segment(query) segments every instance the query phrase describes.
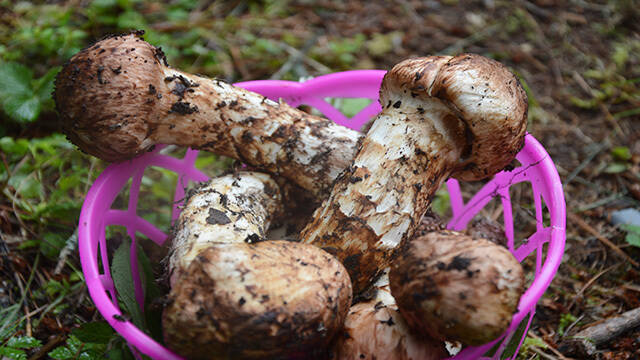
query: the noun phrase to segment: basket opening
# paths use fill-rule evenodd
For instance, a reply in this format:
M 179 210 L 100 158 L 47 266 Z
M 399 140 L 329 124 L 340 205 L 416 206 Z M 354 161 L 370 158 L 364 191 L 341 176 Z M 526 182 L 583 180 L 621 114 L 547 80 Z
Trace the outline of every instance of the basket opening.
M 162 231 L 166 233 L 169 229 L 171 224 L 172 204 L 171 198 L 166 194 L 173 194 L 175 188 L 178 181 L 178 174 L 173 171 L 160 167 L 152 166 L 145 168 L 140 185 L 136 212 L 140 217 L 149 222 Z
M 518 325 L 517 330 L 510 335 L 506 337 L 491 348 L 484 356 L 490 358 L 494 358 L 503 360 L 510 359 L 515 359 L 519 349 L 522 345 L 526 338 L 526 333 L 530 325 L 535 312 L 532 310 Z M 500 355 L 497 358 L 496 355 Z
M 536 218 L 536 212 L 533 199 L 532 186 L 530 182 L 519 182 L 510 186 L 508 193 L 504 195 L 509 197 L 513 227 L 513 248 L 518 248 L 524 244 L 538 229 Z M 504 213 L 505 221 L 509 214 Z
M 446 184 L 443 184 L 436 192 L 431 200 L 431 204 L 429 206 L 430 211 L 436 214 L 444 220 L 449 220 L 452 216 L 452 212 L 450 200 L 450 195 Z
M 536 250 L 536 260 L 535 275 L 537 276 L 540 272 L 545 261 L 547 257 L 549 246 L 548 242 L 542 242 L 544 243 L 540 244 Z
M 116 196 L 111 205 L 110 209 L 126 211 L 128 209 L 132 182 L 132 178 L 129 178 L 126 183 L 119 192 Z

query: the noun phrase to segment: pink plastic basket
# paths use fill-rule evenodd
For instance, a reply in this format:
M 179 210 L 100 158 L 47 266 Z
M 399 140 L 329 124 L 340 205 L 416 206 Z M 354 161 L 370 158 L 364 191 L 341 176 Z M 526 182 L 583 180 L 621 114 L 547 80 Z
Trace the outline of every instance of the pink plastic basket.
M 527 135 L 524 147 L 516 158 L 522 166 L 498 174 L 465 203 L 462 198 L 458 182 L 452 179 L 447 182 L 453 216 L 448 224 L 449 228 L 460 230 L 493 198 L 498 198 L 502 205 L 504 226 L 509 248 L 520 262 L 530 255 L 536 258 L 535 278 L 520 300 L 518 309 L 509 328 L 500 338 L 482 346 L 465 348 L 451 359 L 484 359 L 489 349 L 495 349 L 490 358 L 500 358 L 510 342 L 516 351 L 507 358 L 515 358 L 533 318 L 536 304 L 551 282 L 561 261 L 565 242 L 565 203 L 561 183 L 553 162 L 542 146 L 531 135 Z M 110 272 L 105 235 L 105 226 L 118 225 L 126 227 L 128 235 L 134 240 L 131 247 L 132 273 L 138 274 L 135 238 L 136 233 L 141 233 L 159 245 L 166 241 L 168 229 L 160 229 L 137 214 L 138 197 L 144 170 L 150 166 L 161 167 L 177 173 L 179 178 L 173 197 L 172 219 L 176 219 L 179 213 L 178 204 L 185 194 L 182 184 L 192 181 L 198 182 L 207 180 L 208 176 L 194 166 L 199 151 L 188 149 L 183 159 L 153 152 L 127 162 L 110 165 L 96 180 L 88 192 L 81 212 L 79 226 L 79 248 L 83 271 L 90 295 L 102 315 L 129 344 L 138 358 L 141 352 L 155 359 L 181 359 L 181 357 L 155 341 L 129 321 L 123 320 L 116 298 L 116 292 Z M 242 82 L 236 85 L 262 94 L 274 100 L 281 98 L 292 106 L 304 104 L 312 106 L 339 124 L 358 129 L 381 109 L 377 101 L 379 87 L 385 71 L 359 70 L 325 75 L 301 83 L 275 80 Z M 534 201 L 536 231 L 519 245 L 515 247 L 512 205 L 509 188 L 516 183 L 529 183 Z M 350 120 L 326 101 L 327 97 L 336 98 L 367 98 L 375 100 Z M 116 196 L 125 188 L 131 179 L 127 210 L 112 209 Z M 141 303 L 144 296 L 139 280 L 134 277 L 137 300 Z

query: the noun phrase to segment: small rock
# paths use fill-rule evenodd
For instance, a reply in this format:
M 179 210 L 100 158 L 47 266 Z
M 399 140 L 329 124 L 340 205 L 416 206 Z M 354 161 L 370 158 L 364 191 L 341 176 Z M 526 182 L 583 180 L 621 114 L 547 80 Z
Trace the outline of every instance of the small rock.
M 614 225 L 624 224 L 628 224 L 638 226 L 640 226 L 640 213 L 637 209 L 631 208 L 628 208 L 616 211 L 611 214 L 611 223 Z

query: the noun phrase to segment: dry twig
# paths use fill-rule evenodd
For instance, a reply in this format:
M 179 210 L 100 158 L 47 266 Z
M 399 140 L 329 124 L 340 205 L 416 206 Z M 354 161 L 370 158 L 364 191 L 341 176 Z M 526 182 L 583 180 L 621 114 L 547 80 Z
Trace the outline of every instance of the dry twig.
M 621 256 L 627 261 L 635 267 L 640 267 L 640 264 L 634 260 L 616 245 L 608 239 L 600 234 L 599 232 L 588 224 L 581 218 L 577 215 L 571 212 L 568 212 L 567 215 L 570 220 L 584 230 L 589 233 L 601 242 L 612 249 L 615 252 Z
M 572 358 L 570 358 L 566 357 L 553 346 L 541 337 L 537 335 L 532 331 L 527 334 L 527 336 L 543 342 L 551 352 L 552 352 L 561 360 L 572 360 Z
M 560 346 L 560 351 L 581 356 L 590 356 L 596 353 L 597 347 L 606 343 L 614 339 L 627 331 L 640 326 L 640 307 L 623 313 L 619 316 L 608 319 L 596 325 L 590 326 L 579 332 L 574 336 L 564 341 Z

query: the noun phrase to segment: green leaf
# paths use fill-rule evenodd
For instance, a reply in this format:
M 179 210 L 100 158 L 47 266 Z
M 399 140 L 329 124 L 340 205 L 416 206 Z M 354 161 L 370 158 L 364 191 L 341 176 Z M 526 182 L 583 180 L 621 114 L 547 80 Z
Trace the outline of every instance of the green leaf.
M 636 247 L 640 247 L 640 226 L 636 225 L 626 224 L 624 224 L 620 227 L 624 230 L 628 232 L 625 238 L 625 241 L 629 244 Z
M 70 174 L 70 176 L 62 177 L 58 180 L 58 188 L 62 191 L 66 191 L 74 188 L 75 187 L 80 185 L 83 179 L 82 180 L 79 176 L 75 176 L 75 174 Z
M 15 174 L 9 179 L 8 184 L 16 189 L 17 194 L 24 198 L 39 198 L 43 191 L 43 186 L 42 182 L 37 180 L 31 173 L 25 173 L 19 172 Z
M 10 137 L 4 137 L 0 139 L 0 150 L 6 154 L 11 154 L 17 157 L 23 157 L 27 152 L 29 148 L 29 144 L 28 140 L 24 139 L 19 139 L 15 140 Z
M 66 220 L 67 221 L 75 219 L 78 217 L 82 206 L 82 203 L 78 201 L 65 200 L 61 200 L 56 203 L 48 203 L 43 207 L 38 209 L 36 215 L 39 217 L 44 217 L 52 219 Z
M 575 316 L 570 313 L 565 313 L 560 318 L 558 327 L 557 332 L 560 336 L 564 335 L 565 331 L 566 328 L 578 319 Z
M 21 64 L 13 62 L 0 64 L 0 98 L 4 98 L 11 95 L 32 94 L 31 83 L 33 76 L 31 69 Z
M 526 328 L 530 318 L 533 315 L 528 315 L 519 323 L 518 327 L 511 338 L 511 339 L 502 353 L 499 359 L 508 359 L 512 358 L 516 351 L 519 345 L 521 340 L 525 333 L 525 328 Z M 485 353 L 485 357 L 486 356 L 493 358 L 496 352 L 501 346 L 501 342 L 497 342 L 490 350 Z
M 145 296 L 145 319 L 150 333 L 154 339 L 161 342 L 163 341 L 161 320 L 162 318 L 162 310 L 151 305 L 154 300 L 162 296 L 162 292 L 157 284 L 154 280 L 154 276 L 151 262 L 140 246 L 138 252 L 138 259 L 142 272 L 141 277 L 143 281 Z
M 124 340 L 120 337 L 116 337 L 110 346 L 111 349 L 105 354 L 107 359 L 112 360 L 135 360 L 133 356 L 129 347 Z
M 611 152 L 612 156 L 618 160 L 625 161 L 626 161 L 630 160 L 632 156 L 630 151 L 628 147 L 624 146 L 617 146 L 619 147 L 614 147 Z
M 23 336 L 19 337 L 13 337 L 8 341 L 6 345 L 10 347 L 22 349 L 29 349 L 41 346 L 40 340 L 27 336 Z
M 90 343 L 107 344 L 113 338 L 114 334 L 114 330 L 107 322 L 103 321 L 94 322 L 86 323 L 77 328 L 72 331 L 72 334 L 77 337 L 81 341 L 86 343 Z
M 350 118 L 358 114 L 358 113 L 372 102 L 372 100 L 365 98 L 345 98 L 341 99 L 341 103 L 339 109 L 344 115 Z
M 74 359 L 76 355 L 72 350 L 65 346 L 60 346 L 48 353 L 48 356 L 54 359 L 59 360 L 63 360 Z
M 366 46 L 370 54 L 374 56 L 381 56 L 385 54 L 389 53 L 393 51 L 394 47 L 402 41 L 403 33 L 399 31 L 394 31 L 394 32 L 382 34 L 383 33 L 374 33 L 371 39 L 366 42 Z
M 580 108 L 587 109 L 591 109 L 597 106 L 599 102 L 596 98 L 593 98 L 586 100 L 574 96 L 570 96 L 569 101 L 574 105 Z
M 549 347 L 548 346 L 542 339 L 538 339 L 527 336 L 524 341 L 523 346 L 524 347 L 531 347 L 533 346 L 542 349 L 546 349 Z
M 52 93 L 54 89 L 54 84 L 55 78 L 59 71 L 60 71 L 60 67 L 54 67 L 49 70 L 45 75 L 38 79 L 34 81 L 33 89 L 35 94 L 39 99 L 42 102 L 52 99 Z
M 431 207 L 435 213 L 441 216 L 445 216 L 450 209 L 450 196 L 445 186 L 443 186 L 437 191 L 433 200 L 431 204 Z
M 83 342 L 72 334 L 68 338 L 65 346 L 61 346 L 48 353 L 49 357 L 58 360 L 69 360 L 73 359 L 88 360 L 94 360 L 104 359 L 104 353 L 106 349 L 106 344 L 88 343 Z
M 621 173 L 627 170 L 627 164 L 614 162 L 606 166 L 604 170 L 605 173 L 610 174 L 614 174 Z
M 618 43 L 613 45 L 614 49 L 613 53 L 611 57 L 615 64 L 616 64 L 617 68 L 622 68 L 629 58 L 629 48 L 624 44 Z
M 625 241 L 629 244 L 636 247 L 640 247 L 640 234 L 638 233 L 628 233 L 625 238 Z
M 5 359 L 5 358 L 9 359 L 20 360 L 27 360 L 27 357 L 25 351 L 20 349 L 16 349 L 11 347 L 0 347 L 0 359 Z
M 131 241 L 127 238 L 118 248 L 114 254 L 111 268 L 111 272 L 116 290 L 121 301 L 125 311 L 130 315 L 133 322 L 138 328 L 142 330 L 146 328 L 140 307 L 135 298 L 135 289 L 131 270 L 130 251 Z
M 630 116 L 640 115 L 640 107 L 637 108 L 629 109 L 630 110 L 623 111 L 613 114 L 614 118 L 614 119 L 618 119 Z
M 64 246 L 66 241 L 66 237 L 58 233 L 49 232 L 44 234 L 43 239 L 40 245 L 40 249 L 43 254 L 47 257 L 51 259 L 56 259 Z
M 145 19 L 139 12 L 131 10 L 132 11 L 127 11 L 118 16 L 117 22 L 117 26 L 121 29 L 127 30 L 134 29 L 138 29 L 143 28 L 146 23 Z
M 33 239 L 31 240 L 27 240 L 22 242 L 18 245 L 18 249 L 22 250 L 31 248 L 35 247 L 39 247 L 40 243 L 40 241 Z
M 35 121 L 40 114 L 41 106 L 40 100 L 30 91 L 27 93 L 15 94 L 6 98 L 3 103 L 3 107 L 6 114 L 14 120 L 20 123 L 25 123 Z
M 106 354 L 106 358 L 110 360 L 125 360 L 125 355 L 123 349 L 117 348 L 111 348 Z

